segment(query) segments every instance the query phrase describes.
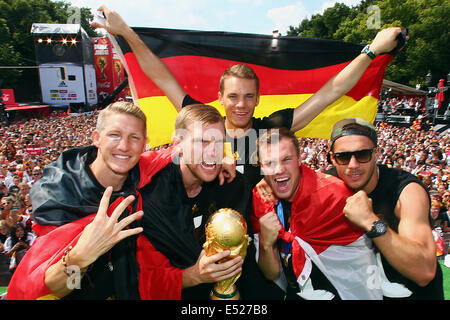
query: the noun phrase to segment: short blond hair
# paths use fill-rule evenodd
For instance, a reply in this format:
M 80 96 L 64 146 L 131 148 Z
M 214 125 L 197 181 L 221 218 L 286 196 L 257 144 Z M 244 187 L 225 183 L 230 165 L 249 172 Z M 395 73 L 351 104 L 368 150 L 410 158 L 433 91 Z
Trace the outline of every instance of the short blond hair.
M 105 127 L 106 119 L 109 115 L 118 113 L 127 114 L 133 116 L 138 119 L 141 120 L 144 127 L 146 133 L 146 117 L 142 110 L 137 106 L 131 102 L 123 101 L 119 101 L 113 103 L 109 105 L 104 109 L 100 111 L 97 121 L 96 128 L 98 131 L 102 131 Z
M 218 123 L 222 123 L 225 129 L 224 119 L 217 109 L 211 106 L 202 104 L 195 104 L 184 107 L 179 113 L 176 118 L 175 123 L 175 127 L 176 133 L 180 130 L 187 129 L 192 122 L 197 121 L 201 123 L 202 125 L 207 124 Z

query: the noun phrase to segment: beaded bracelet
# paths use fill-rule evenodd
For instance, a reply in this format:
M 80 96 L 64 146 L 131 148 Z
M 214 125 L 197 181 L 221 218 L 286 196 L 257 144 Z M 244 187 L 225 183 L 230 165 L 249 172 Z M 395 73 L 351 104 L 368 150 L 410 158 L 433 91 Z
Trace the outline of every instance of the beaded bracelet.
M 62 261 L 64 268 L 64 272 L 69 276 L 73 273 L 71 272 L 70 271 L 69 273 L 67 264 L 66 259 L 67 257 L 69 252 L 71 251 L 73 247 L 71 246 L 69 246 L 64 252 L 63 256 L 62 257 Z

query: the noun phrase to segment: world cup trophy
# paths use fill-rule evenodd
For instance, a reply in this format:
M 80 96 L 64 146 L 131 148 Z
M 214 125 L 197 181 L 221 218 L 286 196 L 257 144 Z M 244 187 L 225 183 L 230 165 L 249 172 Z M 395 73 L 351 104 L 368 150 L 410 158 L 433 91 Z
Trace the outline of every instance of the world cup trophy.
M 206 241 L 203 246 L 208 257 L 225 250 L 230 250 L 230 255 L 219 261 L 220 264 L 240 256 L 244 259 L 246 255 L 248 245 L 247 224 L 240 213 L 230 208 L 224 208 L 215 212 L 209 219 L 205 228 Z M 239 273 L 228 279 L 223 280 L 216 283 L 211 293 L 211 300 L 240 300 L 240 295 L 235 284 L 241 275 L 241 271 Z

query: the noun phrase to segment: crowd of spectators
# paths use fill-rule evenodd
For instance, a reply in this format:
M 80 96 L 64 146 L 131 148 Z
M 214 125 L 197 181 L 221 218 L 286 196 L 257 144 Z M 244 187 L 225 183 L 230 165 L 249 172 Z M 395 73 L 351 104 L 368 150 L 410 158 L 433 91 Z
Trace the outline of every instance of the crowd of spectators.
M 435 100 L 433 99 L 427 102 L 427 98 L 424 96 L 410 96 L 409 98 L 404 96 L 400 97 L 390 97 L 386 93 L 383 98 L 379 100 L 377 112 L 383 116 L 383 120 L 393 116 L 408 117 L 412 125 L 416 126 L 416 129 L 420 130 L 422 129 L 426 131 L 430 130 L 436 121 L 436 117 L 443 117 L 445 121 L 450 118 L 450 104 L 446 101 L 439 106 L 439 110 L 435 109 Z
M 95 127 L 96 112 L 85 114 L 52 114 L 48 116 L 35 116 L 31 118 L 16 119 L 13 123 L 0 128 L 0 198 L 1 202 L 0 227 L 0 252 L 15 260 L 10 262 L 11 272 L 20 259 L 19 252 L 31 246 L 35 238 L 31 228 L 31 219 L 32 208 L 29 196 L 29 189 L 41 175 L 44 166 L 57 159 L 61 152 L 69 148 L 91 144 L 91 134 Z M 407 127 L 398 127 L 382 122 L 377 124 L 379 143 L 378 163 L 405 170 L 419 177 L 428 189 L 432 198 L 439 207 L 439 215 L 434 219 L 443 233 L 450 231 L 448 224 L 448 211 L 450 207 L 450 133 L 441 134 L 432 129 L 425 131 Z M 324 171 L 331 168 L 327 158 L 329 144 L 327 139 L 300 138 L 301 158 L 304 164 L 316 170 Z
M 13 272 L 24 254 L 33 243 L 36 237 L 31 229 L 32 217 L 31 219 L 32 208 L 29 193 L 31 187 L 41 176 L 44 166 L 57 159 L 61 152 L 71 147 L 82 146 L 91 144 L 91 132 L 95 128 L 96 118 L 96 113 L 80 114 L 53 113 L 49 116 L 43 116 L 38 114 L 32 117 L 22 117 L 18 116 L 16 120 L 8 125 L 1 125 L 0 130 L 0 198 L 1 202 L 0 209 L 0 250 L 9 260 L 9 271 Z
M 378 111 L 393 114 L 397 113 L 402 114 L 413 113 L 417 116 L 425 112 L 424 97 L 412 97 L 408 98 L 403 96 L 404 97 L 388 97 L 379 100 L 378 107 Z M 407 112 L 411 110 L 413 112 Z

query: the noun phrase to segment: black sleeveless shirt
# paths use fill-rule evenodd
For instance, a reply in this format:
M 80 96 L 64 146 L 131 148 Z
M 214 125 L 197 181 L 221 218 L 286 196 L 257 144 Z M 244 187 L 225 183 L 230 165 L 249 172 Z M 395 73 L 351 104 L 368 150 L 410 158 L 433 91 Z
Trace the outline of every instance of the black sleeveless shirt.
M 389 168 L 383 165 L 378 165 L 379 171 L 379 179 L 376 188 L 368 195 L 373 201 L 373 211 L 388 224 L 391 229 L 398 233 L 399 220 L 395 214 L 395 208 L 401 193 L 406 186 L 411 183 L 417 183 L 427 190 L 420 180 L 415 176 L 405 171 L 393 168 Z M 412 292 L 411 296 L 404 298 L 410 300 L 443 300 L 443 284 L 442 271 L 438 262 L 435 277 L 427 286 L 422 287 L 413 281 L 405 277 L 392 266 L 381 253 L 381 259 L 387 279 L 391 282 L 402 284 Z M 335 167 L 326 173 L 328 173 L 338 177 Z M 383 299 L 390 299 L 387 296 Z M 429 216 L 431 226 L 431 215 L 430 218 Z
M 396 216 L 394 210 L 401 193 L 406 186 L 411 183 L 417 183 L 427 190 L 420 180 L 415 176 L 405 171 L 380 165 L 379 167 L 379 180 L 377 186 L 372 193 L 368 195 L 373 201 L 373 210 L 378 216 L 388 223 L 389 227 L 398 233 L 398 228 L 399 220 Z M 443 288 L 442 271 L 438 262 L 435 278 L 426 286 L 422 288 L 413 281 L 405 277 L 401 274 L 393 267 L 389 263 L 382 254 L 381 259 L 386 276 L 390 282 L 400 283 L 406 286 L 413 294 L 406 299 L 419 300 L 443 300 Z M 431 224 L 431 216 L 430 218 L 430 226 Z

